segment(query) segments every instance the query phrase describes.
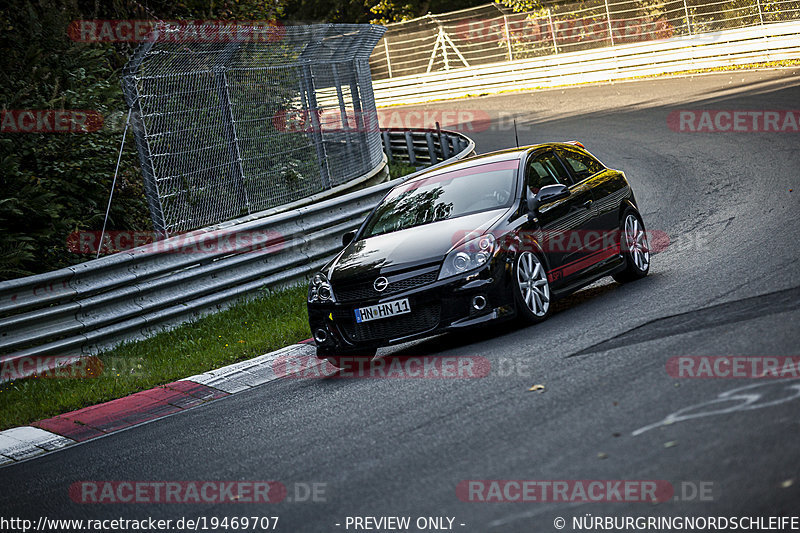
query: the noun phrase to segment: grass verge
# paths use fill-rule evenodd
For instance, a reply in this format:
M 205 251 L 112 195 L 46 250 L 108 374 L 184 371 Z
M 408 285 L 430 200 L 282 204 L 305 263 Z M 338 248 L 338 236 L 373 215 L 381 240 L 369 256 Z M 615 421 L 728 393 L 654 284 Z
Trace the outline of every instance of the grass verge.
M 266 293 L 256 299 L 239 303 L 228 309 L 143 340 L 123 344 L 98 356 L 102 363 L 102 370 L 97 377 L 80 379 L 37 378 L 14 381 L 0 385 L 0 430 L 27 424 L 45 418 L 114 399 L 266 353 L 310 337 L 307 315 L 305 286 L 296 286 L 288 289 Z
M 32 378 L 0 384 L 0 430 L 28 424 L 39 420 L 122 397 L 263 354 L 310 337 L 306 304 L 307 287 L 303 285 L 272 292 L 266 292 L 258 298 L 237 304 L 225 310 L 143 340 L 127 343 L 98 355 L 102 370 L 94 378 Z M 392 180 L 416 171 L 415 167 L 400 160 L 388 164 Z

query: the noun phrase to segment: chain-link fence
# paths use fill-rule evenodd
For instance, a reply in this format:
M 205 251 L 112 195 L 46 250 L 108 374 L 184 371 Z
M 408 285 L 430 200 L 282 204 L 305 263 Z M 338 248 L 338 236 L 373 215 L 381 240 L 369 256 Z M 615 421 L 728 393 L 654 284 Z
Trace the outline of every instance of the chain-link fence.
M 148 41 L 138 49 L 124 71 L 123 83 L 126 99 L 133 112 L 133 128 L 143 170 L 145 188 L 155 230 L 171 235 L 282 205 L 331 188 L 371 172 L 383 161 L 381 136 L 377 124 L 369 61 L 370 53 L 386 29 L 379 25 L 325 25 L 237 28 L 235 33 L 225 35 L 216 28 L 210 40 L 208 28 L 186 25 L 176 28 L 160 25 Z
M 388 25 L 387 31 L 369 58 L 375 80 L 487 64 L 666 38 L 800 19 L 800 2 L 784 0 L 749 0 L 715 1 L 682 0 L 662 1 L 652 0 L 630 1 L 589 0 L 581 2 L 543 2 L 541 10 L 517 13 L 502 4 L 491 4 L 439 15 L 430 15 L 409 21 Z

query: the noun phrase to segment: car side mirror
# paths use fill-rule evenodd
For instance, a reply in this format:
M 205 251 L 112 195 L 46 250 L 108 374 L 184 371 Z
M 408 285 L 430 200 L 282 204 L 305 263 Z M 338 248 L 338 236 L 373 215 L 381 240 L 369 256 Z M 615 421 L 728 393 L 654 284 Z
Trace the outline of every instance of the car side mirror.
M 534 198 L 536 203 L 536 208 L 542 205 L 566 198 L 571 194 L 567 186 L 562 184 L 555 184 L 553 185 L 548 185 L 541 188 Z
M 352 230 L 345 233 L 342 237 L 342 245 L 345 247 L 352 242 L 356 234 L 356 230 Z
M 533 218 L 538 214 L 538 210 L 540 206 L 568 197 L 570 194 L 568 187 L 562 184 L 555 184 L 542 187 L 534 196 L 528 188 L 527 200 L 528 214 L 529 218 Z

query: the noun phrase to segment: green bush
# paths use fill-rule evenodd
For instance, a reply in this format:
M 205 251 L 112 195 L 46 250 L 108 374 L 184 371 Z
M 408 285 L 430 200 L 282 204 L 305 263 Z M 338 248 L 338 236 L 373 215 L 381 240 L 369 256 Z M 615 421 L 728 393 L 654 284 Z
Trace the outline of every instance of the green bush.
M 67 251 L 66 243 L 69 233 L 80 230 L 100 230 L 102 224 L 123 131 L 107 121 L 102 129 L 92 133 L 39 133 L 3 132 L 0 138 L 0 280 L 47 271 L 89 259 Z M 125 107 L 119 82 L 119 72 L 127 56 L 112 45 L 75 43 L 68 38 L 66 31 L 70 21 L 82 16 L 70 3 L 54 6 L 50 3 L 12 0 L 2 8 L 3 53 L 0 57 L 2 80 L 0 87 L 0 104 L 3 110 L 92 110 L 107 118 L 121 114 Z M 125 148 L 109 222 L 110 228 L 140 230 L 150 227 L 135 148 L 130 141 Z
M 74 254 L 67 249 L 67 238 L 73 231 L 101 229 L 121 141 L 126 107 L 120 85 L 121 70 L 135 46 L 127 43 L 79 43 L 70 39 L 67 30 L 72 21 L 84 19 L 188 19 L 271 20 L 281 15 L 283 0 L 272 2 L 261 0 L 187 0 L 177 3 L 161 0 L 142 3 L 132 0 L 101 2 L 74 0 L 6 0 L 0 10 L 0 40 L 3 52 L 0 56 L 0 106 L 1 110 L 89 110 L 99 112 L 105 119 L 104 128 L 92 133 L 0 133 L 0 280 L 49 271 L 87 260 L 92 256 Z M 145 199 L 137 152 L 129 131 L 114 194 L 108 229 L 152 230 Z

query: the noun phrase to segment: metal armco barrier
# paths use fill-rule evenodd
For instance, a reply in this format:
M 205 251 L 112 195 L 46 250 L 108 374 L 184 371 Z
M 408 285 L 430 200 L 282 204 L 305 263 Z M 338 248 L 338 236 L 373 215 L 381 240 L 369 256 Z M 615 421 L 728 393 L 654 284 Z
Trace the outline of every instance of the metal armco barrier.
M 668 39 L 557 54 L 529 59 L 517 60 L 373 81 L 374 95 L 379 106 L 417 103 L 440 99 L 499 92 L 509 90 L 603 81 L 696 69 L 720 67 L 800 58 L 800 22 L 792 21 L 672 38 Z
M 301 282 L 327 262 L 341 247 L 341 235 L 357 227 L 389 189 L 420 172 L 405 177 L 280 213 L 261 217 L 255 215 L 187 233 L 59 270 L 0 283 L 0 363 L 31 356 L 79 357 L 97 353 L 122 341 L 138 339 L 220 309 L 237 300 L 265 288 L 278 288 Z M 450 131 L 394 131 L 387 132 L 393 158 L 415 158 L 419 162 L 442 160 L 455 161 L 474 154 L 475 142 L 459 133 Z M 409 145 L 397 142 L 398 138 L 411 139 Z
M 441 161 L 445 161 L 465 150 L 471 141 L 466 137 L 447 134 L 441 131 L 386 130 L 382 130 L 384 151 L 390 162 L 396 160 L 406 161 L 416 167 L 434 165 Z

